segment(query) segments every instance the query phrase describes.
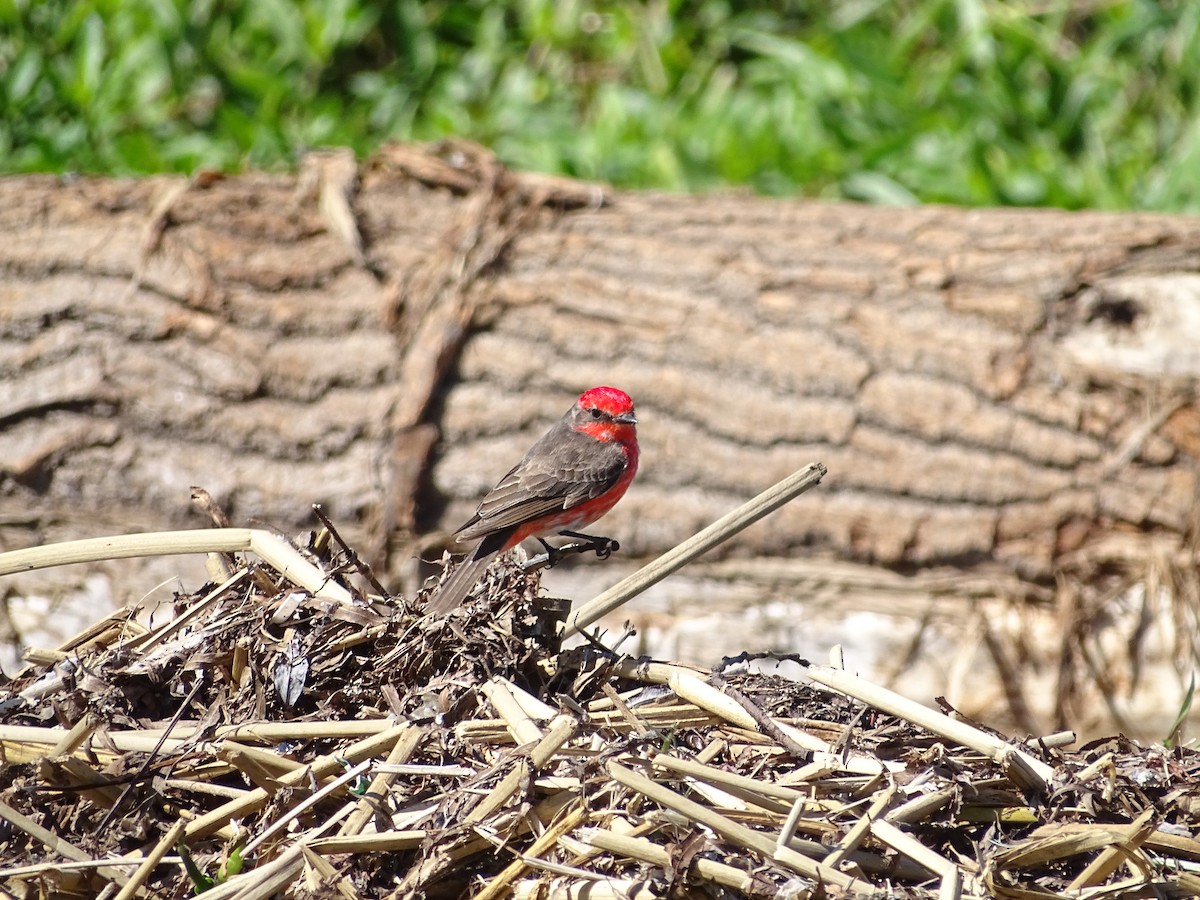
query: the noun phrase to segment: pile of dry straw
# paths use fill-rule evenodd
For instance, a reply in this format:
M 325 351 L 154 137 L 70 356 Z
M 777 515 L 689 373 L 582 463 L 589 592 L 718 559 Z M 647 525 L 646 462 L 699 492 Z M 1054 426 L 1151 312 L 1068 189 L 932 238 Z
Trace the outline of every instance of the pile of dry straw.
M 1072 750 L 1070 734 L 1019 742 L 915 704 L 833 666 L 808 666 L 805 684 L 751 672 L 745 658 L 726 659 L 713 671 L 625 657 L 596 641 L 562 650 L 559 604 L 537 598 L 538 575 L 509 560 L 492 567 L 479 599 L 449 619 L 422 616 L 421 605 L 359 592 L 338 570 L 347 559 L 323 548 L 301 552 L 257 531 L 196 532 L 192 548 L 225 550 L 228 577 L 192 596 L 178 596 L 176 618 L 146 628 L 122 610 L 53 650 L 32 651 L 28 668 L 0 691 L 0 895 L 19 897 L 211 897 L 795 897 L 820 896 L 1176 897 L 1200 895 L 1200 842 L 1194 838 L 1200 756 L 1188 749 L 1140 748 L 1120 739 Z

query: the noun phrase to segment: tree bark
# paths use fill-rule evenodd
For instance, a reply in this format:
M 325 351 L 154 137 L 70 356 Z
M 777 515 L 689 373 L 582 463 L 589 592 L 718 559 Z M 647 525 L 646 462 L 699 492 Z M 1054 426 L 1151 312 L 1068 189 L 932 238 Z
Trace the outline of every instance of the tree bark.
M 1194 389 L 1200 368 L 1200 220 L 1171 216 L 1015 210 L 905 209 L 717 195 L 610 194 L 593 186 L 510 173 L 477 148 L 453 144 L 427 152 L 396 146 L 356 171 L 343 154 L 314 155 L 300 174 L 122 180 L 36 176 L 0 179 L 0 423 L 0 546 L 6 549 L 109 532 L 202 526 L 188 499 L 191 484 L 205 487 L 240 525 L 261 521 L 290 533 L 313 525 L 309 504 L 321 503 L 355 546 L 394 578 L 434 530 L 451 528 L 582 389 L 607 382 L 625 388 L 637 402 L 643 467 L 630 494 L 602 524 L 631 559 L 654 556 L 810 460 L 829 466 L 824 486 L 734 539 L 722 555 L 765 560 L 817 554 L 908 573 L 939 567 L 1004 574 L 1035 590 L 1052 584 L 1065 562 L 1117 535 L 1151 537 L 1185 549 L 1196 506 L 1200 413 Z

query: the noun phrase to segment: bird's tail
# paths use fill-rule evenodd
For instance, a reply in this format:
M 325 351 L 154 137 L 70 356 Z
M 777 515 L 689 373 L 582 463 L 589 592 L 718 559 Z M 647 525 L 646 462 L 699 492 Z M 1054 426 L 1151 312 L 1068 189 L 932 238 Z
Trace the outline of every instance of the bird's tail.
M 499 553 L 502 543 L 489 541 L 486 537 L 475 546 L 434 591 L 425 609 L 426 614 L 445 614 L 455 609 L 463 603 L 472 588 L 483 574 L 494 557 Z

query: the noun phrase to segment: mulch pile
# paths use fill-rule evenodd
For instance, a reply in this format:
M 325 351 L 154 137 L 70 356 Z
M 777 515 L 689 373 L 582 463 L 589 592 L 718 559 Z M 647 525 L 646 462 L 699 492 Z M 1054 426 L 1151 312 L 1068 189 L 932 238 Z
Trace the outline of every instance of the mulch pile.
M 450 618 L 423 617 L 419 606 L 350 591 L 345 602 L 314 595 L 263 563 L 237 560 L 224 582 L 177 599 L 177 618 L 144 628 L 128 613 L 113 614 L 57 649 L 33 651 L 29 667 L 0 690 L 0 893 L 17 897 L 186 897 L 201 889 L 211 898 L 603 897 L 1179 897 L 1200 895 L 1200 755 L 1187 748 L 1140 747 L 1120 738 L 1072 750 L 1070 734 L 1013 742 L 945 712 L 926 710 L 836 668 L 810 665 L 811 684 L 754 672 L 745 656 L 724 660 L 714 671 L 623 657 L 597 642 L 562 651 L 554 627 L 561 605 L 537 599 L 537 577 L 510 560 L 493 566 L 480 599 Z

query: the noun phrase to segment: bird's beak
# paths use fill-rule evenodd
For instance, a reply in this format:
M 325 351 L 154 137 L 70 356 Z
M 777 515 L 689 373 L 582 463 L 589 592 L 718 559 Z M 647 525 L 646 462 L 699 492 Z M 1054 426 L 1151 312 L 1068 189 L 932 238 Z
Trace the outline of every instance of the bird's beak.
M 613 421 L 621 424 L 636 425 L 637 421 L 635 414 L 631 412 L 620 414 L 614 417 Z

